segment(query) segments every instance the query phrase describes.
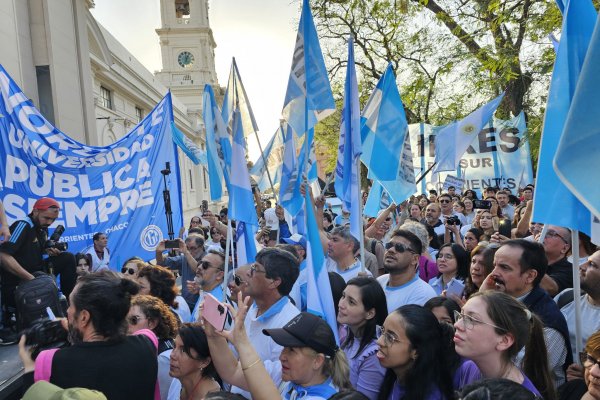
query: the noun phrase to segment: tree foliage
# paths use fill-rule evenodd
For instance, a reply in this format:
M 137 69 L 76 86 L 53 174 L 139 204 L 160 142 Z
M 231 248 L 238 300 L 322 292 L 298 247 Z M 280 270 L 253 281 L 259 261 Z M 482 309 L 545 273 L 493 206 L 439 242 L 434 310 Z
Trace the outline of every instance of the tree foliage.
M 389 62 L 394 66 L 409 121 L 442 124 L 461 118 L 505 90 L 506 95 L 496 115 L 504 119 L 524 111 L 528 117 L 532 150 L 536 156 L 547 89 L 555 55 L 547 35 L 559 29 L 562 17 L 553 0 L 312 0 L 311 5 L 332 80 L 338 82 L 344 79 L 346 59 L 346 40 L 350 34 L 354 36 L 357 67 L 361 76 L 361 97 L 367 98 Z M 325 126 L 318 131 L 327 135 Z

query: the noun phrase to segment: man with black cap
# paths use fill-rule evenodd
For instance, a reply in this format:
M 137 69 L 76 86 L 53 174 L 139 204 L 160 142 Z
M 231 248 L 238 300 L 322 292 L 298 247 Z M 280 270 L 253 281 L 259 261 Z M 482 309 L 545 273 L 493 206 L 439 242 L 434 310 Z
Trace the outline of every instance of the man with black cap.
M 12 317 L 16 311 L 15 297 L 15 290 L 20 281 L 26 281 L 34 279 L 34 273 L 40 271 L 47 271 L 51 266 L 53 274 L 59 274 L 63 294 L 68 297 L 76 284 L 76 262 L 73 254 L 54 248 L 44 248 L 48 238 L 48 228 L 58 217 L 60 209 L 59 203 L 51 198 L 45 197 L 36 201 L 30 214 L 24 219 L 15 221 L 10 227 L 11 238 L 0 245 L 0 263 L 2 267 L 0 272 L 1 282 L 0 290 L 2 295 L 3 321 L 4 327 L 12 326 Z

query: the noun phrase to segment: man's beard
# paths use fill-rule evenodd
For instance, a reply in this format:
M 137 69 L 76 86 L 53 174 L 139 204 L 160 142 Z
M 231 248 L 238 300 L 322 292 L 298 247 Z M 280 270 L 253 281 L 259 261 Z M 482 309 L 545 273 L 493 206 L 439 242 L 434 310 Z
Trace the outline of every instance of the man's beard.
M 82 332 L 78 329 L 70 322 L 68 324 L 68 338 L 69 342 L 73 345 L 79 344 L 83 342 L 83 336 Z

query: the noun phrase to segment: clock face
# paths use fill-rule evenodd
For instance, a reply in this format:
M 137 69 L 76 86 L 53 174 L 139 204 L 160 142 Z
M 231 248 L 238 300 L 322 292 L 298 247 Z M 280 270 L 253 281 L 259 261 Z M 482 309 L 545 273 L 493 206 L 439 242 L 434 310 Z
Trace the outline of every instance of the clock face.
M 191 53 L 187 51 L 182 51 L 178 56 L 178 62 L 181 67 L 185 68 L 189 68 L 193 65 L 194 61 L 194 57 Z

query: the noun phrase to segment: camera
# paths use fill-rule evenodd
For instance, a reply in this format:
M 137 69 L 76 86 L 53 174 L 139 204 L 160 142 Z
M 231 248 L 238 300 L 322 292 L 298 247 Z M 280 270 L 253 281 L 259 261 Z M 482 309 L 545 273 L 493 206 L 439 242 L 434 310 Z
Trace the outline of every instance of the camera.
M 452 215 L 454 216 L 451 216 L 446 219 L 446 223 L 449 225 L 460 225 L 460 220 L 458 216 Z
M 491 209 L 492 205 L 491 201 L 485 200 L 473 200 L 473 208 L 476 209 L 487 209 L 487 210 Z
M 45 243 L 44 250 L 49 249 L 55 249 L 61 251 L 66 251 L 69 245 L 65 242 L 59 242 L 60 239 L 65 230 L 64 225 L 58 225 L 50 237 Z
M 177 240 L 165 240 L 165 248 L 168 249 L 178 249 L 179 247 L 179 241 Z
M 50 349 L 67 347 L 69 345 L 68 338 L 68 332 L 65 330 L 60 321 L 54 320 L 42 319 L 37 321 L 29 328 L 22 332 L 26 339 L 26 345 L 32 346 L 32 359 L 35 360 L 41 351 Z

